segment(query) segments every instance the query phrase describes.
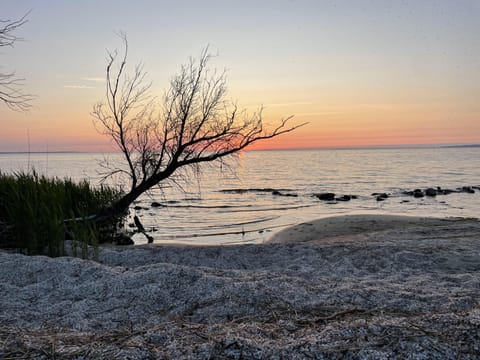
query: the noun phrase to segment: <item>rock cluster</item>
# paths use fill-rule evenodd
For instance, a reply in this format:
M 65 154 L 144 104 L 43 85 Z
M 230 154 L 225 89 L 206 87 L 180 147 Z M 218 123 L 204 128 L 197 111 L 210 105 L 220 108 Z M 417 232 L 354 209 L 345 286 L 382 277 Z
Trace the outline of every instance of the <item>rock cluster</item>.
M 422 189 L 418 188 L 413 190 L 407 190 L 400 193 L 402 195 L 410 196 L 415 198 L 434 197 L 438 195 L 447 195 L 453 193 L 461 193 L 474 194 L 476 190 L 480 190 L 480 186 L 464 186 L 453 189 L 444 189 L 439 186 L 435 187 L 430 187 Z M 349 201 L 353 199 L 357 199 L 357 195 L 346 195 L 338 196 L 332 192 L 324 192 L 322 193 L 315 193 L 311 195 L 322 201 L 332 204 L 342 201 Z M 375 197 L 376 201 L 383 201 L 391 197 L 400 194 L 391 194 L 383 192 L 375 192 L 370 195 Z M 404 200 L 401 202 L 409 202 L 409 200 Z M 291 196 L 290 194 L 285 196 Z
M 388 198 L 389 198 L 390 195 L 386 193 L 373 193 L 372 196 L 375 196 L 377 201 L 383 201 Z
M 298 197 L 298 194 L 292 193 L 284 193 L 278 190 L 274 190 L 273 192 L 272 190 L 272 195 L 277 196 L 296 197 Z
M 134 242 L 131 237 L 126 234 L 121 233 L 114 235 L 113 243 L 116 245 L 126 246 L 129 245 L 134 245 Z
M 434 197 L 438 195 L 447 195 L 453 193 L 467 193 L 471 194 L 475 193 L 475 189 L 479 190 L 480 187 L 476 186 L 465 186 L 455 189 L 456 190 L 450 189 L 443 189 L 439 186 L 435 188 L 430 187 L 423 190 L 418 188 L 411 191 L 404 191 L 402 195 L 412 196 L 417 198 L 421 198 L 426 196 L 430 197 Z
M 232 189 L 225 189 L 219 190 L 219 192 L 226 193 L 242 194 L 247 193 L 271 193 L 275 192 L 292 191 L 291 189 L 284 189 L 264 188 L 248 188 L 244 189 L 240 188 L 236 188 Z
M 341 201 L 346 202 L 344 201 L 349 201 L 353 199 L 357 199 L 357 195 L 344 195 L 338 196 L 337 197 L 335 193 L 326 192 L 328 193 L 317 193 L 313 194 L 313 196 L 318 198 L 319 200 L 331 202 L 336 201 L 336 202 Z

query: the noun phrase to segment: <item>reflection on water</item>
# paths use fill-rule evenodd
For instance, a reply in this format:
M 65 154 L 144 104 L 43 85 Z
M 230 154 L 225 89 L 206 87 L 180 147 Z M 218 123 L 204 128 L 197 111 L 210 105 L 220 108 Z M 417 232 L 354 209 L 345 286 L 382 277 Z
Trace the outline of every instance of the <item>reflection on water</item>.
M 146 229 L 151 229 L 156 242 L 176 242 L 218 244 L 260 242 L 270 237 L 273 232 L 285 226 L 316 218 L 340 214 L 363 213 L 387 213 L 432 216 L 459 216 L 478 217 L 479 191 L 474 194 L 457 193 L 433 198 L 415 198 L 402 195 L 402 191 L 430 187 L 455 188 L 467 185 L 480 185 L 480 148 L 422 148 L 282 151 L 263 151 L 242 153 L 229 167 L 206 166 L 198 180 L 180 183 L 181 187 L 169 185 L 154 190 L 140 198 L 136 204 L 139 209 L 131 211 L 141 217 Z M 76 180 L 87 178 L 96 184 L 100 181 L 102 169 L 99 164 L 104 154 L 0 154 L 0 169 L 4 172 L 26 170 L 30 164 L 40 173 L 50 176 L 70 177 Z M 345 202 L 329 203 L 319 201 L 312 193 L 333 192 L 339 195 L 358 195 L 357 199 Z M 371 194 L 375 192 L 388 192 L 392 197 L 379 203 Z M 119 161 L 119 154 L 109 155 L 112 162 Z M 162 205 L 157 207 L 150 206 L 155 201 Z M 275 190 L 280 191 L 275 195 L 271 193 Z

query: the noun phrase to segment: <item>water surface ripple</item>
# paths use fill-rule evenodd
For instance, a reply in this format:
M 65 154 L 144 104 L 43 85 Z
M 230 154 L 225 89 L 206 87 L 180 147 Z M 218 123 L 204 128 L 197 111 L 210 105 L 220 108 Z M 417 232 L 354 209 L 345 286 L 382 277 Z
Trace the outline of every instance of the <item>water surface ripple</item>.
M 137 210 L 132 208 L 131 212 L 138 215 L 157 242 L 174 242 L 207 244 L 255 243 L 265 241 L 274 232 L 286 226 L 316 218 L 342 214 L 371 213 L 403 214 L 410 215 L 479 217 L 480 190 L 473 194 L 457 193 L 434 197 L 415 198 L 402 193 L 417 188 L 439 187 L 453 189 L 465 186 L 480 186 L 480 147 L 420 147 L 412 148 L 283 151 L 255 151 L 242 153 L 226 171 L 213 166 L 205 168 L 200 178 L 181 183 L 181 188 L 169 185 L 146 194 L 135 203 Z M 38 172 L 49 176 L 70 177 L 76 180 L 86 178 L 95 183 L 99 183 L 101 167 L 98 162 L 107 156 L 118 162 L 118 155 L 83 153 L 45 154 L 0 154 L 0 168 L 4 173 L 25 170 L 33 166 Z M 322 202 L 312 194 L 332 192 L 338 196 L 347 195 L 357 195 L 356 199 L 349 201 Z M 384 201 L 377 201 L 372 193 L 387 193 L 391 196 Z M 139 235 L 135 239 L 141 244 L 145 240 Z M 157 202 L 161 206 L 151 207 L 152 202 Z

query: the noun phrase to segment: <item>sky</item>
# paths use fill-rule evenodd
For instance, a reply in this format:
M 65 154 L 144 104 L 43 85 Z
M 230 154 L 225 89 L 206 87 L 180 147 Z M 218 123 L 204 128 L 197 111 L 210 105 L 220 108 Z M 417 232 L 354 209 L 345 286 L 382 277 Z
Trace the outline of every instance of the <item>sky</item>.
M 286 116 L 294 115 L 292 124 L 308 122 L 305 126 L 291 133 L 260 144 L 256 148 L 298 148 L 375 146 L 379 145 L 480 143 L 480 0 L 351 0 L 347 1 L 307 0 L 174 0 L 170 1 L 156 0 L 0 0 L 0 20 L 18 19 L 28 12 L 28 22 L 15 33 L 23 39 L 12 47 L 0 47 L 0 73 L 15 71 L 18 77 L 25 78 L 25 91 L 37 95 L 32 108 L 28 113 L 15 112 L 0 104 L 0 151 L 106 151 L 113 149 L 109 139 L 96 132 L 91 114 L 94 103 L 105 100 L 105 71 L 107 51 L 123 47 L 116 33 L 124 30 L 129 40 L 129 67 L 142 62 L 153 84 L 152 91 L 160 96 L 168 86 L 168 81 L 191 56 L 198 56 L 207 45 L 215 56 L 212 67 L 227 70 L 229 97 L 251 113 L 263 105 L 265 124 L 274 124 Z

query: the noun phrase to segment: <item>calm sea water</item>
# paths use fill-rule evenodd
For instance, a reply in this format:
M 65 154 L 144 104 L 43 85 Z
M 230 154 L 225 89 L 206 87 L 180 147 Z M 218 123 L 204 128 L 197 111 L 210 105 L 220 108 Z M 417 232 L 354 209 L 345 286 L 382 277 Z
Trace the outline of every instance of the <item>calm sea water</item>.
M 142 208 L 131 212 L 140 216 L 145 227 L 150 230 L 156 242 L 176 242 L 200 244 L 229 244 L 262 242 L 284 227 L 312 219 L 342 214 L 374 213 L 431 216 L 442 216 L 480 217 L 480 190 L 474 194 L 458 193 L 432 198 L 415 198 L 402 195 L 403 191 L 429 187 L 456 188 L 464 186 L 480 186 L 480 147 L 432 148 L 322 150 L 288 151 L 265 151 L 245 152 L 232 162 L 230 168 L 206 167 L 198 179 L 193 176 L 177 185 L 168 184 L 161 190 L 157 189 L 139 199 L 135 205 Z M 76 180 L 85 178 L 99 184 L 101 170 L 100 161 L 107 155 L 113 162 L 119 160 L 118 155 L 109 155 L 85 153 L 61 154 L 0 154 L 0 169 L 4 172 L 23 170 L 33 167 L 40 173 L 50 176 L 70 177 Z M 357 199 L 346 202 L 327 203 L 318 200 L 312 193 L 333 192 L 338 195 L 357 195 Z M 381 203 L 371 194 L 376 192 L 387 192 L 392 196 Z M 275 189 L 288 196 L 273 195 L 271 189 Z M 135 239 L 139 244 L 146 241 L 139 234 Z M 160 203 L 162 207 L 151 207 L 153 201 Z

